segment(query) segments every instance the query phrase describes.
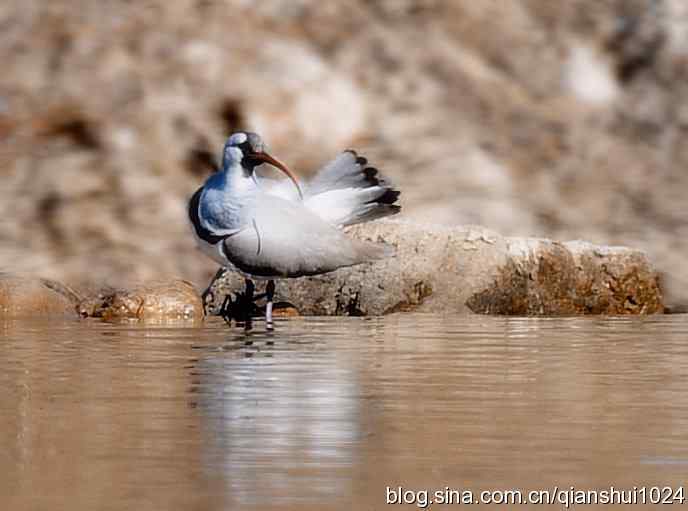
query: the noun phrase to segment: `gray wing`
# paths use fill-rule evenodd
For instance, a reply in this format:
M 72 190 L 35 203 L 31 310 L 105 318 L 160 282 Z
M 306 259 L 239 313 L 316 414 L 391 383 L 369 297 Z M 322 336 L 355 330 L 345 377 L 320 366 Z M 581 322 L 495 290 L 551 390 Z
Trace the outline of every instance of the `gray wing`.
M 368 165 L 368 160 L 351 149 L 343 152 L 321 169 L 310 182 L 302 183 L 305 206 L 322 219 L 336 226 L 348 226 L 396 214 L 402 209 L 398 203 L 400 193 L 389 180 L 383 177 L 375 167 Z M 287 180 L 274 180 L 258 177 L 258 184 L 265 193 L 294 201 L 300 200 L 292 181 Z
M 301 183 L 305 197 L 312 197 L 322 193 L 334 190 L 367 188 L 372 184 L 367 176 L 373 168 L 367 166 L 367 160 L 352 150 L 348 150 L 341 153 L 319 170 L 310 181 Z M 261 176 L 257 176 L 257 182 L 262 190 L 266 193 L 295 201 L 299 198 L 294 184 L 286 179 L 276 180 Z
M 249 216 L 251 219 L 240 232 L 228 237 L 224 242 L 225 255 L 240 270 L 250 275 L 261 277 L 294 277 L 325 273 L 341 267 L 353 265 L 382 257 L 389 252 L 386 246 L 354 240 L 348 237 L 340 230 L 320 218 L 300 202 L 295 202 L 261 192 L 257 197 L 255 207 Z
M 286 200 L 295 201 L 299 201 L 301 200 L 295 185 L 288 179 L 272 179 L 258 176 L 256 181 L 261 191 L 266 194 L 275 196 Z M 300 185 L 302 189 L 306 187 L 301 181 Z
M 396 214 L 401 210 L 398 201 L 400 193 L 389 180 L 383 177 L 376 168 L 368 164 L 368 160 L 352 150 L 346 150 L 320 170 L 307 187 L 306 206 L 326 221 L 339 226 L 353 225 Z

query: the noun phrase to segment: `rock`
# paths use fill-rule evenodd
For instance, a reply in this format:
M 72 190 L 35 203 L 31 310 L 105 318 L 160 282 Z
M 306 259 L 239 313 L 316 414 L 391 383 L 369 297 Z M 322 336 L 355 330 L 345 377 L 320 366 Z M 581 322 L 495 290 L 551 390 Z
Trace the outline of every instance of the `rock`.
M 105 289 L 82 300 L 78 306 L 79 313 L 84 317 L 98 317 L 107 320 L 134 319 L 148 321 L 174 320 L 178 319 L 191 320 L 202 320 L 204 315 L 201 299 L 193 285 L 187 281 L 181 280 L 168 281 L 141 285 L 130 290 Z
M 273 315 L 275 317 L 297 317 L 301 315 L 297 308 L 291 304 L 286 302 L 278 302 L 274 304 Z
M 601 247 L 581 242 L 561 243 L 547 240 L 503 237 L 484 228 L 471 226 L 451 228 L 390 220 L 353 227 L 349 233 L 360 238 L 392 244 L 396 249 L 396 257 L 340 270 L 320 276 L 278 281 L 277 295 L 293 303 L 300 313 L 306 315 L 378 315 L 404 311 L 538 315 L 588 314 L 647 314 L 663 312 L 663 301 L 657 275 L 644 253 L 623 247 Z M 243 290 L 242 276 L 230 273 L 214 285 L 214 306 L 218 307 L 224 294 Z
M 17 317 L 31 317 L 50 314 L 59 315 L 76 316 L 76 309 L 79 299 L 78 295 L 68 287 L 57 282 L 36 277 L 28 277 L 4 273 L 0 273 L 0 318 Z
M 532 315 L 597 314 L 615 315 L 626 314 L 649 314 L 663 312 L 663 303 L 658 276 L 643 253 L 623 247 L 600 247 L 580 241 L 564 243 L 559 243 L 548 240 L 508 238 L 507 247 L 510 258 L 507 264 L 501 267 L 498 275 L 492 286 L 470 297 L 467 304 L 472 311 L 482 313 Z

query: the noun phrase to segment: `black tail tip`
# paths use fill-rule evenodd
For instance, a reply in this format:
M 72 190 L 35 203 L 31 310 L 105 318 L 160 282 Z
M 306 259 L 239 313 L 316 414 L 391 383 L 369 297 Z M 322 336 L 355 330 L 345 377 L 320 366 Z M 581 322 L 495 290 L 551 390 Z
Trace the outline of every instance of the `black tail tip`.
M 400 191 L 392 189 L 387 189 L 381 196 L 376 199 L 376 202 L 383 204 L 394 205 L 398 200 L 401 193 Z

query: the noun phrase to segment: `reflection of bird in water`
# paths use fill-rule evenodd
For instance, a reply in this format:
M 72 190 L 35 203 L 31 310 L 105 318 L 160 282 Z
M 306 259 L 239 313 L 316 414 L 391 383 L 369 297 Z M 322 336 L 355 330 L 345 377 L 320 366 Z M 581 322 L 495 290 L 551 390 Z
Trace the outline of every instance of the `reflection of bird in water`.
M 383 257 L 391 252 L 389 246 L 350 239 L 340 228 L 399 213 L 400 207 L 397 203 L 400 192 L 378 174 L 378 170 L 367 165 L 367 160 L 350 150 L 343 152 L 323 168 L 303 188 L 287 167 L 266 153 L 261 139 L 256 133 L 238 132 L 230 136 L 224 146 L 221 169 L 210 177 L 191 199 L 189 205 L 189 217 L 201 249 L 222 266 L 204 294 L 204 299 L 215 281 L 228 269 L 237 270 L 246 277 L 246 291 L 241 300 L 245 310 L 243 319 L 250 320 L 254 287 L 252 279 L 266 279 L 266 319 L 269 329 L 272 324 L 272 309 L 276 278 L 316 275 Z M 256 176 L 255 167 L 267 162 L 285 173 L 290 180 L 271 180 Z M 226 297 L 220 313 L 226 319 L 231 318 L 233 302 Z

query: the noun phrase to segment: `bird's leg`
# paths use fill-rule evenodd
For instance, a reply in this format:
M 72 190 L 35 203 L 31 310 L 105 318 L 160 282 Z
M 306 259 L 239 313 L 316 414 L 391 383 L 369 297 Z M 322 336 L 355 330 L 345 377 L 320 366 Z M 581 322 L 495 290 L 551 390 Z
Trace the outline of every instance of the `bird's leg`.
M 227 267 L 221 266 L 218 270 L 207 287 L 205 291 L 201 295 L 204 312 L 207 316 L 207 296 L 212 296 L 211 301 L 214 300 L 214 293 L 212 292 L 212 288 L 216 281 L 225 275 L 227 271 Z M 225 308 L 226 298 L 222 305 L 222 308 Z
M 274 280 L 269 280 L 266 287 L 266 323 L 266 327 L 269 331 L 273 329 L 273 302 L 275 290 L 275 284 Z
M 252 280 L 250 279 L 245 279 L 246 288 L 245 295 L 246 303 L 252 304 L 254 299 L 253 297 L 254 297 L 255 286 Z
M 238 322 L 244 322 L 246 330 L 251 330 L 252 326 L 251 322 L 253 313 L 255 307 L 254 302 L 256 298 L 254 294 L 255 286 L 252 280 L 247 278 L 245 281 L 245 291 L 242 293 L 238 293 L 234 302 L 231 295 L 226 295 L 219 311 L 219 315 L 230 325 L 233 318 Z
M 231 295 L 226 295 L 222 304 L 219 311 L 219 315 L 224 319 L 226 323 L 231 324 L 232 314 L 231 308 L 232 304 Z
M 253 306 L 255 286 L 251 279 L 246 278 L 245 281 L 246 286 L 245 293 L 243 298 L 242 309 L 241 313 L 245 322 L 246 322 L 247 328 L 250 328 L 250 324 L 253 310 Z

